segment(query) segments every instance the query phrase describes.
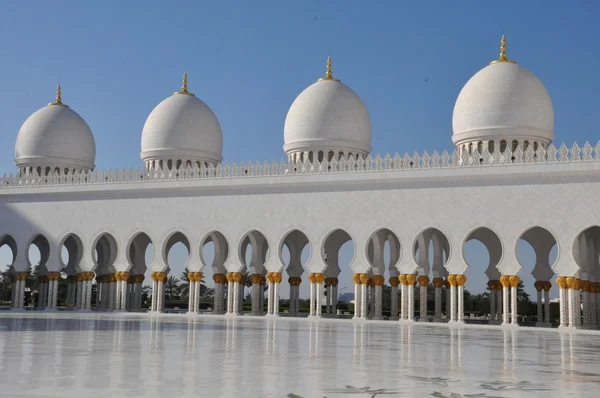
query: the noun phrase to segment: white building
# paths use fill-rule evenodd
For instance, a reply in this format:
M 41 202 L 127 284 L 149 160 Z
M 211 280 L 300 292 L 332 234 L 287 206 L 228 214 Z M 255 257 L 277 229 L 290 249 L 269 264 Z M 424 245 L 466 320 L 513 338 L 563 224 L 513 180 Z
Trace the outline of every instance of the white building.
M 268 314 L 278 315 L 279 283 L 290 283 L 291 315 L 297 314 L 298 284 L 311 283 L 311 316 L 334 313 L 336 303 L 321 303 L 323 288 L 332 289 L 326 297 L 337 297 L 338 253 L 342 244 L 352 239 L 356 249 L 351 265 L 357 302 L 355 318 L 381 318 L 382 284 L 388 278 L 395 298 L 401 285 L 401 305 L 392 300 L 392 319 L 414 320 L 414 285 L 420 283 L 422 314 L 430 279 L 436 289 L 435 321 L 442 321 L 442 286 L 448 286 L 450 322 L 463 322 L 463 290 L 467 265 L 463 255 L 464 242 L 476 238 L 491 252 L 487 274 L 492 291 L 493 323 L 516 324 L 516 288 L 521 270 L 516 254 L 516 242 L 523 238 L 534 247 L 537 259 L 533 273 L 538 291 L 538 318 L 541 326 L 549 321 L 548 292 L 553 274 L 559 275 L 561 326 L 594 327 L 600 323 L 600 225 L 600 145 L 554 145 L 552 101 L 542 83 L 528 70 L 507 58 L 503 38 L 500 57 L 473 76 L 458 95 L 453 116 L 454 153 L 371 155 L 371 128 L 368 111 L 355 91 L 333 77 L 329 60 L 326 75 L 303 91 L 292 104 L 284 124 L 286 163 L 222 163 L 222 135 L 219 121 L 208 105 L 189 92 L 185 75 L 182 90 L 162 101 L 148 116 L 141 138 L 142 168 L 95 172 L 95 142 L 88 124 L 57 95 L 56 101 L 30 115 L 17 135 L 15 154 L 17 174 L 2 177 L 0 192 L 0 244 L 11 247 L 15 274 L 13 307 L 21 309 L 30 245 L 37 245 L 41 254 L 42 306 L 55 309 L 57 282 L 63 265 L 70 277 L 69 302 L 82 311 L 91 309 L 91 285 L 95 276 L 99 291 L 97 309 L 134 310 L 140 307 L 141 286 L 146 269 L 152 269 L 153 293 L 152 311 L 164 310 L 164 281 L 169 270 L 167 252 L 178 241 L 188 247 L 191 287 L 190 312 L 197 312 L 198 281 L 205 267 L 212 267 L 216 287 L 215 312 L 241 314 L 240 283 L 246 270 L 253 282 L 253 314 L 261 315 L 260 296 L 267 282 L 269 286 Z M 214 242 L 215 260 L 207 265 L 202 256 L 202 246 Z M 299 260 L 303 248 L 310 243 L 313 252 L 304 268 Z M 158 249 L 148 265 L 143 254 L 150 241 Z M 557 262 L 549 264 L 548 255 L 554 244 L 559 246 Z M 384 262 L 383 247 L 387 241 L 391 252 L 389 264 Z M 289 248 L 290 262 L 285 264 L 281 254 L 283 245 Z M 62 264 L 61 247 L 68 249 L 68 264 Z M 248 263 L 244 254 L 251 245 L 253 258 Z M 431 245 L 434 259 L 428 259 Z

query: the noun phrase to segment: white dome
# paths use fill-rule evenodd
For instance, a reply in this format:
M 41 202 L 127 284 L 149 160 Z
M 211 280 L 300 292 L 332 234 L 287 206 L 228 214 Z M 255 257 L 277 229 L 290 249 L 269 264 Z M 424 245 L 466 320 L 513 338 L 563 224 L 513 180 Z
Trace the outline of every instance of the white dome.
M 154 108 L 148 117 L 143 128 L 141 143 L 141 156 L 143 160 L 154 159 L 187 160 L 219 163 L 222 159 L 222 151 L 223 143 L 221 127 L 217 118 L 210 108 L 202 101 L 192 94 L 186 93 L 176 93 L 163 101 Z
M 42 167 L 78 169 L 90 170 L 94 169 L 96 149 L 93 135 L 87 123 L 74 111 L 70 108 L 61 104 L 51 104 L 32 114 L 23 124 L 17 135 L 15 150 L 15 162 L 18 167 Z
M 552 142 L 554 135 L 553 131 L 554 117 L 552 102 L 544 86 L 536 76 L 526 69 L 513 62 L 496 62 L 485 67 L 472 77 L 463 88 L 458 97 L 453 112 L 453 143 L 458 146 L 465 142 L 499 140 L 528 140 L 546 143 Z
M 295 100 L 289 110 L 285 121 L 284 132 L 284 144 L 283 148 L 286 153 L 302 151 L 338 151 L 359 153 L 365 155 L 371 151 L 371 127 L 369 115 L 364 104 L 358 95 L 349 87 L 334 79 L 323 79 L 306 88 Z

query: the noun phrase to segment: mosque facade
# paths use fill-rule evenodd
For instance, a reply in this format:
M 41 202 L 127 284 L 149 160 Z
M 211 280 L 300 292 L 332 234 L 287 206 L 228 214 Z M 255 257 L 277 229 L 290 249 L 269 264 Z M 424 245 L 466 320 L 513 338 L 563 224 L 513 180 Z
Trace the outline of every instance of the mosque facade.
M 263 315 L 263 296 L 267 291 L 267 316 L 279 316 L 280 283 L 290 284 L 290 316 L 299 316 L 299 284 L 310 283 L 310 317 L 336 316 L 339 268 L 338 253 L 343 244 L 352 240 L 356 251 L 351 262 L 355 296 L 354 319 L 382 319 L 383 284 L 391 284 L 391 321 L 416 322 L 416 300 L 422 315 L 427 313 L 427 288 L 436 290 L 433 320 L 423 315 L 418 321 L 464 323 L 464 288 L 468 266 L 463 253 L 465 241 L 480 240 L 489 251 L 490 324 L 517 325 L 517 288 L 523 271 L 516 254 L 517 240 L 529 241 L 537 257 L 532 272 L 538 294 L 538 325 L 550 327 L 549 290 L 560 289 L 560 327 L 597 328 L 600 322 L 600 145 L 554 144 L 554 111 L 548 91 L 535 75 L 507 57 L 504 37 L 499 58 L 472 76 L 458 96 L 452 117 L 454 152 L 371 155 L 371 125 L 368 111 L 358 95 L 333 75 L 329 58 L 325 76 L 304 90 L 291 105 L 284 126 L 285 162 L 223 163 L 223 139 L 220 124 L 210 107 L 189 91 L 185 74 L 182 89 L 158 104 L 146 119 L 141 138 L 142 167 L 119 170 L 95 170 L 96 151 L 93 133 L 83 118 L 63 102 L 59 86 L 56 100 L 28 117 L 17 134 L 15 153 L 16 172 L 0 179 L 0 246 L 8 244 L 13 254 L 12 307 L 23 311 L 25 284 L 30 266 L 29 247 L 34 244 L 40 250 L 40 309 L 56 310 L 58 282 L 63 271 L 69 276 L 68 305 L 73 310 L 141 311 L 142 286 L 147 269 L 152 271 L 152 312 L 163 312 L 169 248 L 181 241 L 189 250 L 189 313 L 199 313 L 200 280 L 206 267 L 212 268 L 215 285 L 214 313 L 241 315 L 245 274 L 252 280 L 252 315 Z M 214 246 L 214 257 L 210 262 L 203 258 L 202 248 L 211 242 Z M 147 263 L 144 252 L 151 243 L 155 248 L 153 259 Z M 302 250 L 310 244 L 309 260 L 302 264 Z M 557 260 L 551 264 L 548 256 L 558 246 Z M 98 287 L 94 304 L 91 295 L 94 279 Z M 450 305 L 442 313 L 442 294 Z M 60 252 L 65 247 L 69 255 L 66 264 Z M 289 252 L 289 261 L 282 256 L 284 246 Z M 549 282 L 556 275 L 556 287 Z

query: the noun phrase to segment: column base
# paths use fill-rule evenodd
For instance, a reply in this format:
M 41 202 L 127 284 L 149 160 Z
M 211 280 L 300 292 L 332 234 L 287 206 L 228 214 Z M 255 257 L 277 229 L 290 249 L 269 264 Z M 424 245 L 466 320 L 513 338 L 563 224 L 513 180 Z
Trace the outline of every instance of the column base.
M 427 318 L 420 318 L 419 317 L 418 322 L 424 323 L 428 323 L 429 321 L 429 319 Z
M 398 322 L 401 323 L 407 323 L 411 324 L 415 323 L 414 319 L 399 319 Z
M 185 313 L 188 315 L 197 315 L 200 313 L 196 311 L 189 311 Z
M 374 316 L 373 315 L 372 320 L 382 320 L 384 319 L 383 316 Z
M 24 308 L 20 307 L 21 308 L 11 308 L 10 310 L 11 312 L 15 312 L 20 313 L 28 311 Z
M 388 319 L 392 321 L 396 321 L 400 319 L 399 318 L 398 316 L 390 316 Z
M 504 323 L 504 321 L 501 325 L 502 327 L 507 328 L 519 328 L 519 325 L 518 324 L 508 323 Z
M 434 318 L 432 322 L 437 323 L 444 323 L 445 321 L 441 318 Z

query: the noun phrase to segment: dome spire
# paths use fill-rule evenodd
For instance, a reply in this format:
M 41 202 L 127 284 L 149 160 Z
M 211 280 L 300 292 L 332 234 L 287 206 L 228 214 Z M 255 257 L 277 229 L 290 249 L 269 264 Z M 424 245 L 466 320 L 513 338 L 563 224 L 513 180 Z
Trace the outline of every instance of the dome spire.
M 491 64 L 504 62 L 515 63 L 515 61 L 511 60 L 508 59 L 506 55 L 506 42 L 505 37 L 506 36 L 502 35 L 500 51 L 500 55 L 499 59 L 492 61 Z
M 175 94 L 179 94 L 194 95 L 188 91 L 187 84 L 187 74 L 188 73 L 184 72 L 183 77 L 181 91 L 173 93 Z
M 332 68 L 331 57 L 329 56 L 327 60 L 326 74 L 325 77 L 318 79 L 318 81 L 330 80 L 339 82 L 340 80 L 332 76 Z
M 57 86 L 57 88 L 55 102 L 47 104 L 50 105 L 48 106 L 55 105 L 61 106 L 65 107 L 69 107 L 68 106 L 62 103 L 61 92 L 61 87 L 59 83 Z

